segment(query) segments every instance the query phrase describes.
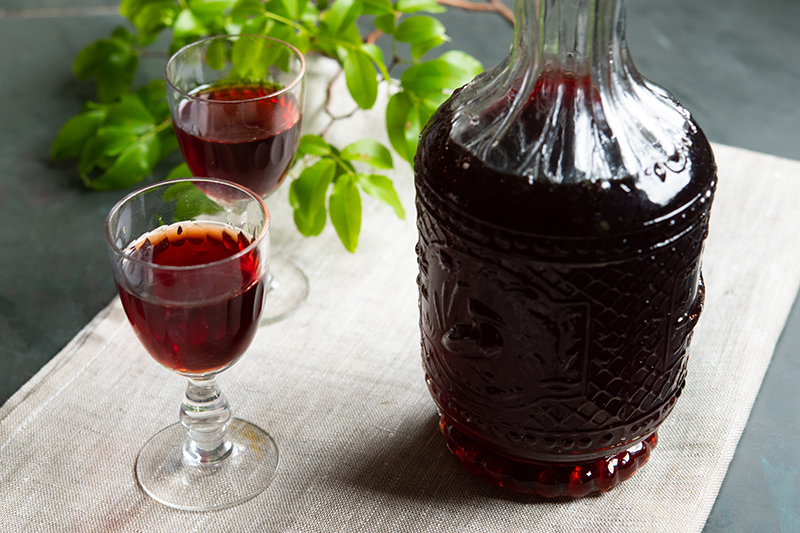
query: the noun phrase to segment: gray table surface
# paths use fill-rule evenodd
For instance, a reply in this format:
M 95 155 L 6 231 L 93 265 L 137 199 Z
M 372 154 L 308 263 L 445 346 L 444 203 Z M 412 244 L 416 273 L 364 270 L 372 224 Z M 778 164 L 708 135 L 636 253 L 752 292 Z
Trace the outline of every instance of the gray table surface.
M 5 193 L 0 195 L 0 403 L 4 402 L 45 364 L 114 297 L 115 291 L 107 261 L 102 230 L 104 216 L 125 191 L 98 193 L 84 190 L 73 164 L 53 163 L 48 150 L 56 132 L 93 94 L 93 85 L 75 80 L 70 66 L 78 51 L 122 23 L 113 0 L 0 0 L 0 179 Z M 794 159 L 800 158 L 800 106 L 797 94 L 800 78 L 800 2 L 792 0 L 628 0 L 628 39 L 637 68 L 647 77 L 669 89 L 693 113 L 712 141 Z M 795 304 L 704 532 L 800 531 L 800 390 L 796 385 L 800 379 L 800 304 Z M 468 14 L 452 8 L 441 18 L 453 39 L 452 47 L 469 52 L 489 67 L 503 59 L 511 39 L 511 27 L 495 15 Z M 150 76 L 158 76 L 164 58 L 143 59 Z M 153 179 L 163 178 L 163 169 Z

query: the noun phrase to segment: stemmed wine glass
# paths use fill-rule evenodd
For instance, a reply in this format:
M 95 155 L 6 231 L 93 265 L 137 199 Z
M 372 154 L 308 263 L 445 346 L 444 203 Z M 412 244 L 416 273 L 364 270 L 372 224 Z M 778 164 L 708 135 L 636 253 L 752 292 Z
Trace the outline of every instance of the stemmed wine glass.
M 272 438 L 256 425 L 231 417 L 231 410 L 214 377 L 240 359 L 258 330 L 266 288 L 266 276 L 269 266 L 269 213 L 261 197 L 241 186 L 223 180 L 195 178 L 162 182 L 132 193 L 115 205 L 106 219 L 105 232 L 115 280 L 125 313 L 142 345 L 157 362 L 190 380 L 180 409 L 180 422 L 167 427 L 149 440 L 137 457 L 136 472 L 141 487 L 156 500 L 171 507 L 189 510 L 214 510 L 246 501 L 263 491 L 273 478 L 278 462 L 278 451 Z
M 223 35 L 200 40 L 181 49 L 170 58 L 165 69 L 168 99 L 179 145 L 185 161 L 194 176 L 206 176 L 233 181 L 249 188 L 265 198 L 279 187 L 286 177 L 296 153 L 300 136 L 305 80 L 305 59 L 299 51 L 287 43 L 268 37 L 252 35 Z M 271 323 L 286 317 L 304 301 L 308 293 L 308 281 L 302 271 L 290 262 L 273 258 L 270 274 L 269 303 L 261 323 Z

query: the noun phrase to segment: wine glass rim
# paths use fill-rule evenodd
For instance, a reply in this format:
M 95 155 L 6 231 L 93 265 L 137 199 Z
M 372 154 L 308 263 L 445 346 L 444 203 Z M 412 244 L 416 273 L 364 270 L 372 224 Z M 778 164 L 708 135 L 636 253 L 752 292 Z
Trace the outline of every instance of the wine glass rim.
M 186 45 L 174 53 L 167 62 L 164 68 L 164 77 L 167 84 L 171 88 L 186 98 L 196 101 L 201 101 L 205 103 L 222 104 L 239 104 L 249 102 L 255 102 L 266 99 L 274 98 L 290 91 L 301 82 L 306 72 L 306 65 L 305 56 L 295 47 L 289 43 L 273 37 L 254 34 L 228 34 L 212 36 L 202 39 Z M 290 82 L 278 90 L 262 96 L 238 100 L 220 100 L 201 98 L 183 90 L 175 86 L 170 79 L 169 72 L 170 66 L 179 55 L 186 50 L 212 40 L 237 38 L 239 37 L 252 37 L 265 40 L 269 40 L 286 47 L 291 50 L 300 61 L 300 68 L 296 77 Z
M 258 247 L 263 239 L 267 237 L 271 218 L 269 211 L 263 199 L 248 188 L 230 181 L 214 178 L 196 177 L 165 180 L 139 189 L 128 194 L 114 205 L 107 216 L 105 222 L 105 235 L 107 243 L 114 253 L 131 262 L 145 266 L 151 270 L 180 271 L 200 270 L 236 260 L 250 253 Z M 115 214 L 130 200 L 135 197 L 157 188 L 182 182 L 189 183 L 204 182 L 227 186 L 240 190 L 258 202 L 264 214 L 265 223 L 257 235 L 252 236 L 252 240 L 248 246 L 235 254 L 216 261 L 195 265 L 179 266 L 158 264 L 140 259 L 118 246 L 111 234 L 111 221 Z M 146 234 L 141 234 L 131 241 L 132 243 Z M 198 222 L 191 220 L 186 220 L 185 222 Z M 177 221 L 176 224 L 184 221 Z

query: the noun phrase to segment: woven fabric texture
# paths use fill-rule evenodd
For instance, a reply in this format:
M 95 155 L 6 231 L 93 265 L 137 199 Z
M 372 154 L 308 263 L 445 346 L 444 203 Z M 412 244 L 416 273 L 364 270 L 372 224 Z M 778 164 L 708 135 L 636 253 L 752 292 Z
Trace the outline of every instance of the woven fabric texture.
M 116 298 L 81 333 L 0 409 L 0 530 L 11 532 L 224 532 L 523 532 L 681 532 L 702 530 L 743 428 L 800 283 L 800 163 L 716 145 L 720 181 L 703 263 L 708 298 L 690 350 L 688 385 L 671 416 L 659 431 L 660 442 L 649 463 L 631 479 L 609 493 L 576 500 L 551 501 L 517 495 L 486 485 L 465 471 L 445 447 L 420 365 L 412 172 L 399 160 L 393 176 L 408 216 L 401 221 L 385 206 L 365 196 L 362 234 L 356 255 L 345 252 L 330 225 L 318 238 L 302 239 L 293 228 L 286 187 L 268 200 L 273 215 L 273 253 L 294 261 L 309 277 L 311 289 L 307 303 L 289 319 L 261 328 L 249 352 L 219 379 L 237 415 L 269 430 L 280 448 L 281 460 L 273 485 L 253 500 L 223 511 L 200 513 L 174 511 L 153 501 L 138 487 L 133 469 L 138 451 L 155 432 L 176 421 L 185 381 L 156 364 L 139 345 Z M 339 145 L 367 136 L 385 140 L 380 110 L 337 122 L 327 136 Z M 311 79 L 306 132 L 325 127 L 323 79 Z

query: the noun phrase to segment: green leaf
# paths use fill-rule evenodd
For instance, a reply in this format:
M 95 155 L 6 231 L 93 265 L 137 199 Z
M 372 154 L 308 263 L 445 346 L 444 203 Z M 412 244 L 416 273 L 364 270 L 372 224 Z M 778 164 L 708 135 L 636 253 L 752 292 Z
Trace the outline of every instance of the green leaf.
M 387 14 L 385 15 L 379 15 L 375 17 L 374 22 L 375 27 L 385 33 L 390 35 L 394 33 L 395 27 L 396 18 L 394 14 Z
M 232 8 L 231 11 L 231 16 L 232 20 L 240 24 L 244 23 L 247 17 L 252 16 L 263 15 L 265 11 L 265 5 L 259 0 L 238 0 Z
M 98 190 L 110 190 L 128 187 L 141 181 L 152 172 L 153 167 L 160 151 L 158 136 L 142 137 L 139 142 L 129 146 L 121 152 L 114 162 L 96 179 L 92 180 L 84 176 L 85 183 L 91 188 Z
M 88 175 L 97 166 L 106 167 L 102 162 L 118 155 L 125 149 L 137 141 L 138 136 L 129 129 L 122 127 L 108 126 L 104 126 L 97 129 L 96 133 L 88 139 L 82 150 L 78 166 L 79 172 L 83 175 Z
M 384 203 L 391 207 L 399 218 L 405 220 L 405 212 L 396 191 L 393 186 L 392 180 L 386 176 L 374 174 L 357 174 L 358 183 L 364 192 Z
M 224 70 L 228 64 L 228 54 L 224 40 L 213 40 L 206 49 L 206 58 L 205 56 L 206 64 L 211 68 L 217 70 Z
M 299 158 L 305 155 L 322 156 L 331 155 L 331 147 L 320 135 L 306 134 L 300 140 L 298 150 L 298 158 Z
M 169 180 L 183 178 L 193 177 L 193 175 L 187 164 L 183 162 L 173 168 L 168 174 L 164 180 Z M 169 188 L 165 193 L 165 195 L 170 192 Z
M 281 0 L 287 13 L 292 20 L 300 20 L 307 4 L 306 0 Z
M 153 79 L 147 84 L 138 89 L 135 94 L 146 108 L 152 115 L 156 122 L 160 122 L 170 117 L 170 112 L 168 103 L 166 99 L 166 87 L 163 79 Z
M 156 135 L 152 136 L 144 136 L 140 139 L 139 143 L 145 146 L 145 155 L 147 159 L 149 170 L 145 177 L 151 173 L 156 165 L 159 161 L 159 158 L 162 152 L 160 142 L 160 138 Z
M 438 60 L 446 62 L 463 70 L 465 77 L 469 78 L 468 82 L 483 71 L 483 65 L 475 58 L 464 52 L 456 50 L 451 50 L 441 55 Z M 459 87 L 464 84 L 462 84 L 452 87 L 453 88 Z
M 416 102 L 409 114 L 407 128 L 405 132 L 406 136 L 407 152 L 409 156 L 409 161 L 413 163 L 420 135 L 424 127 L 432 115 L 432 110 L 422 102 Z
M 441 45 L 447 41 L 447 38 L 443 36 L 438 36 L 428 40 L 416 42 L 411 44 L 411 54 L 415 61 L 419 59 L 432 49 Z
M 171 0 L 157 0 L 143 3 L 141 8 L 133 14 L 130 20 L 139 31 L 139 43 L 144 46 L 153 42 L 160 31 L 172 25 L 181 8 Z
M 474 77 L 469 70 L 442 59 L 436 59 L 414 65 L 407 69 L 401 76 L 401 84 L 405 90 L 418 93 L 440 92 L 447 89 L 455 89 L 467 83 Z
M 393 168 L 393 164 L 391 154 L 389 150 L 381 144 L 376 141 L 369 139 L 364 139 L 350 144 L 343 149 L 340 154 L 343 159 L 353 161 L 359 161 L 364 162 L 375 168 L 385 169 L 389 169 Z
M 200 19 L 195 14 L 191 9 L 183 9 L 178 13 L 173 25 L 173 34 L 175 39 L 181 39 L 194 36 L 200 36 L 209 34 L 208 30 Z
M 302 54 L 309 50 L 310 45 L 309 36 L 305 33 L 297 33 L 294 28 L 284 24 L 277 23 L 273 25 L 272 31 L 267 32 L 269 36 L 279 39 L 296 47 Z M 291 58 L 290 54 L 283 49 L 275 48 L 281 54 L 279 67 L 283 69 L 288 69 Z
M 355 168 L 351 162 L 342 158 L 340 150 L 334 147 L 329 145 L 332 153 L 332 159 L 337 162 L 336 172 L 335 175 L 334 180 L 338 178 L 341 174 L 355 174 L 356 172 Z
M 361 48 L 373 61 L 379 69 L 384 80 L 389 80 L 390 76 L 388 71 L 383 60 L 382 50 L 377 45 L 371 44 L 363 44 Z
M 300 22 L 305 22 L 313 26 L 318 24 L 320 17 L 320 12 L 325 8 L 322 1 L 315 2 L 312 0 L 306 0 L 306 6 L 303 12 Z
M 223 18 L 226 11 L 231 10 L 236 3 L 236 0 L 188 0 L 188 6 L 199 18 L 208 19 L 214 18 L 219 20 Z
M 231 60 L 234 66 L 231 76 L 233 78 L 248 78 L 248 77 L 261 78 L 260 74 L 266 73 L 266 67 L 262 65 L 259 59 L 261 52 L 261 43 L 252 39 L 244 38 L 239 38 L 233 45 L 231 53 Z
M 159 7 L 173 3 L 166 0 L 122 0 L 120 7 L 120 13 L 134 23 L 135 18 L 141 15 L 141 13 L 147 9 L 152 9 L 154 6 Z
M 84 146 L 89 138 L 94 135 L 105 119 L 107 110 L 104 108 L 90 108 L 66 122 L 57 135 L 51 147 L 51 158 L 58 159 L 74 158 L 79 156 Z
M 387 104 L 386 113 L 386 127 L 390 142 L 395 151 L 406 161 L 413 162 L 413 151 L 409 152 L 409 148 L 407 140 L 407 132 L 410 126 L 409 121 L 409 114 L 413 106 L 413 102 L 409 95 L 404 92 L 400 92 L 393 95 Z
M 364 13 L 367 14 L 374 15 L 393 14 L 395 10 L 390 0 L 360 0 L 364 7 Z
M 133 45 L 136 40 L 135 36 L 126 28 L 121 26 L 116 28 L 112 31 L 111 38 L 116 41 L 129 45 Z
M 76 77 L 81 80 L 86 80 L 95 75 L 100 70 L 110 54 L 117 53 L 124 49 L 123 45 L 107 40 L 98 40 L 80 51 L 73 62 L 73 71 Z
M 329 9 L 322 14 L 322 22 L 332 37 L 336 37 L 344 30 L 354 23 L 363 10 L 363 6 L 358 0 L 335 0 Z
M 220 33 L 231 35 L 238 35 L 244 33 L 242 30 L 242 24 L 234 23 L 230 17 L 226 17 L 224 24 L 223 29 Z
M 73 65 L 73 70 L 77 78 L 83 80 L 97 76 L 98 99 L 104 103 L 112 102 L 122 94 L 128 91 L 133 80 L 138 62 L 138 56 L 132 51 L 130 43 L 121 38 L 99 40 L 85 48 L 77 55 Z
M 344 68 L 346 84 L 351 95 L 360 108 L 365 109 L 371 109 L 377 99 L 378 87 L 378 82 L 376 73 L 372 59 L 368 54 L 359 48 L 348 50 L 344 60 Z
M 354 22 L 342 28 L 339 32 L 336 37 L 337 40 L 357 46 L 361 46 L 364 44 L 357 24 Z
M 105 103 L 114 101 L 121 95 L 128 91 L 133 81 L 138 63 L 138 56 L 134 55 L 130 55 L 119 63 L 114 62 L 107 65 L 102 72 L 98 74 L 97 83 L 97 94 L 100 101 Z
M 289 18 L 290 16 L 286 9 L 286 5 L 283 0 L 264 0 L 265 6 L 265 11 L 279 16 L 285 18 Z
M 264 14 L 254 16 L 250 17 L 242 24 L 240 34 L 266 35 L 268 32 L 268 28 L 275 24 L 274 22 Z
M 426 99 L 413 98 L 405 92 L 401 92 L 394 95 L 387 104 L 387 131 L 392 145 L 401 157 L 413 165 L 416 149 L 421 131 L 432 115 L 436 108 L 431 108 Z
M 346 249 L 352 253 L 356 251 L 361 226 L 362 208 L 360 194 L 353 176 L 347 175 L 334 182 L 333 191 L 329 200 L 330 218 L 339 237 Z
M 128 19 L 132 19 L 135 15 L 149 0 L 122 0 L 120 7 L 120 13 Z
M 449 98 L 449 95 L 444 93 L 429 93 L 423 97 L 420 101 L 421 106 L 425 107 L 431 115 Z
M 202 214 L 214 214 L 223 210 L 217 203 L 207 197 L 207 195 L 190 182 L 181 182 L 168 187 L 164 192 L 162 196 L 163 201 L 168 202 L 175 202 L 175 216 L 177 220 L 192 220 Z M 180 175 L 181 164 L 170 173 L 171 177 L 175 172 L 175 178 L 180 177 L 191 177 L 191 173 L 187 176 Z
M 161 145 L 159 160 L 163 159 L 166 156 L 173 151 L 178 149 L 179 145 L 178 144 L 176 135 L 173 127 L 169 127 L 160 131 L 158 135 Z
M 153 134 L 156 126 L 154 117 L 138 96 L 131 94 L 123 95 L 121 102 L 108 107 L 103 123 L 87 141 L 81 151 L 78 167 L 81 176 L 88 186 L 98 189 L 115 188 L 115 184 L 120 184 L 119 188 L 138 182 L 151 172 L 153 167 L 162 155 L 161 144 L 161 136 Z M 140 172 L 144 172 L 136 161 L 137 153 L 146 155 L 146 172 L 137 178 Z M 98 167 L 107 171 L 97 180 L 90 179 L 90 173 Z M 130 169 L 121 168 L 126 164 L 132 165 Z
M 272 41 L 242 35 L 232 44 L 231 59 L 234 67 L 229 76 L 233 79 L 239 78 L 244 79 L 263 79 L 267 77 L 269 66 L 288 61 L 288 52 L 284 47 L 275 45 Z
M 407 14 L 423 11 L 431 13 L 440 13 L 446 11 L 446 8 L 434 0 L 398 0 L 398 1 L 395 7 L 397 10 Z
M 104 125 L 109 126 L 115 126 L 127 128 L 138 134 L 143 134 L 152 130 L 155 126 L 155 118 L 152 114 L 138 97 L 134 95 L 124 95 L 121 102 L 109 107 Z
M 445 28 L 442 23 L 435 18 L 426 15 L 422 15 L 409 18 L 401 22 L 394 33 L 394 38 L 401 42 L 414 43 L 428 41 L 435 38 L 443 38 L 445 35 Z
M 325 202 L 328 188 L 335 175 L 336 164 L 333 160 L 326 158 L 304 169 L 298 178 L 290 184 L 290 202 L 294 210 L 294 221 L 299 231 L 306 236 L 319 235 L 324 228 L 327 216 L 325 208 Z
M 139 136 L 129 128 L 116 126 L 103 126 L 97 130 L 94 140 L 102 145 L 103 155 L 111 156 L 115 156 L 119 154 L 129 146 L 137 141 Z

